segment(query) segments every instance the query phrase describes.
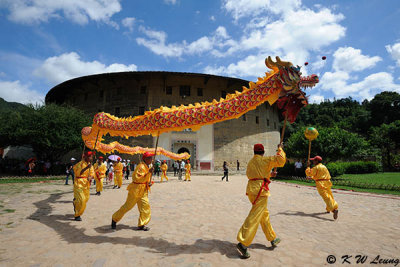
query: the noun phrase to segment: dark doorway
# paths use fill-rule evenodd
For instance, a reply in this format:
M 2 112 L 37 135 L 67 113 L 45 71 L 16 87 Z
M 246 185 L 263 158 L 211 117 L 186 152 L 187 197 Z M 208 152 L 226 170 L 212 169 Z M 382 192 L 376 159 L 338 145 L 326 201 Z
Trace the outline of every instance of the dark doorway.
M 185 153 L 185 152 L 189 154 L 190 156 L 190 152 L 187 148 L 183 147 L 181 148 L 177 151 L 178 154 Z

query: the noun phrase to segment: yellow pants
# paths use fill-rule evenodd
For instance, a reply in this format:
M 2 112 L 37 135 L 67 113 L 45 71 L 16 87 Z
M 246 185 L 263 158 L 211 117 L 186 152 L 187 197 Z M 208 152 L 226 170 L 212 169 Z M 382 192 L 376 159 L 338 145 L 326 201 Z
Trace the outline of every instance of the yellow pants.
M 191 173 L 187 172 L 185 174 L 185 180 L 183 181 L 188 181 L 186 180 L 190 181 L 191 179 L 190 174 Z
M 123 174 L 121 173 L 114 173 L 114 185 L 119 186 L 117 187 L 121 187 L 122 185 Z
M 138 227 L 148 224 L 151 218 L 151 212 L 148 198 L 148 194 L 146 191 L 143 196 L 139 197 L 135 196 L 134 193 L 129 192 L 126 201 L 121 207 L 118 211 L 113 214 L 112 219 L 113 221 L 118 222 L 122 219 L 123 216 L 137 204 L 140 215 L 138 221 Z
M 79 181 L 75 181 L 74 184 L 74 198 L 73 202 L 75 214 L 75 217 L 81 216 L 84 212 L 86 207 L 86 205 L 89 199 L 90 194 L 90 190 L 89 187 L 79 187 L 77 184 L 77 182 L 78 184 L 80 179 L 75 179 Z
M 269 214 L 267 207 L 268 197 L 264 196 L 263 197 L 259 197 L 255 205 L 253 205 L 247 217 L 239 231 L 237 235 L 237 240 L 245 246 L 249 246 L 252 242 L 254 238 L 258 228 L 259 224 L 261 224 L 262 229 L 268 241 L 272 241 L 277 237 L 270 223 Z M 256 195 L 247 195 L 251 203 L 256 199 Z
M 323 199 L 326 204 L 326 211 L 331 212 L 337 209 L 338 209 L 338 204 L 334 199 L 332 192 L 330 188 L 323 188 L 317 187 L 318 192 Z
M 101 179 L 96 179 L 96 192 L 100 192 L 103 191 L 103 178 L 99 178 Z
M 162 171 L 161 178 L 161 183 L 163 180 L 164 177 L 167 181 L 169 180 L 166 174 L 166 172 Z

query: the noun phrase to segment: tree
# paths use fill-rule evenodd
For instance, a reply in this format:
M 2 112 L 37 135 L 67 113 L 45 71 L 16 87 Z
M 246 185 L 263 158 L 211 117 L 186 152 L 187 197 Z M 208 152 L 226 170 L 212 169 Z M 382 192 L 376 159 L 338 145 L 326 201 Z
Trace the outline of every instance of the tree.
M 15 145 L 28 145 L 32 147 L 38 158 L 43 159 L 56 160 L 69 151 L 82 147 L 81 130 L 82 128 L 91 124 L 91 120 L 89 116 L 85 114 L 81 111 L 71 107 L 60 106 L 53 104 L 40 106 L 28 105 L 26 109 L 13 112 L 2 113 L 0 116 L 0 146 Z
M 396 153 L 400 148 L 400 119 L 389 124 L 382 124 L 377 127 L 373 127 L 371 130 L 371 141 L 373 145 L 380 148 L 382 154 L 383 164 L 386 168 L 392 169 L 394 165 L 399 163 L 400 158 L 398 158 L 398 153 Z
M 351 160 L 362 159 L 373 152 L 369 149 L 369 143 L 362 137 L 355 133 L 352 133 L 337 127 L 331 127 L 329 128 L 321 127 L 318 128 L 319 134 L 318 138 L 312 142 L 312 147 L 311 156 L 316 155 L 321 155 L 326 162 L 341 160 L 346 161 Z M 286 144 L 286 150 L 288 157 L 303 158 L 308 156 L 308 141 L 304 136 L 305 126 L 290 136 Z
M 400 118 L 400 93 L 385 91 L 379 94 L 378 94 L 372 99 L 368 105 L 368 109 L 370 110 L 372 119 L 371 122 L 372 125 L 377 126 L 381 125 L 382 123 L 389 124 Z

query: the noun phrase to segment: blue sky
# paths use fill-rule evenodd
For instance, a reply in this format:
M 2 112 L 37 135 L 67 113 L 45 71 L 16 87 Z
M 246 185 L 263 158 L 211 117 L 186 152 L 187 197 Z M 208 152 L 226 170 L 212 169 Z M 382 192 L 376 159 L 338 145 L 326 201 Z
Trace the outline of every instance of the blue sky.
M 127 71 L 170 71 L 204 73 L 241 78 L 254 81 L 266 71 L 264 60 L 269 54 L 302 66 L 303 74 L 317 73 L 320 77 L 320 84 L 309 92 L 311 102 L 319 102 L 323 100 L 350 96 L 357 100 L 371 99 L 374 95 L 382 91 L 400 91 L 400 0 L 323 1 L 303 0 L 158 0 L 151 1 L 103 0 L 0 0 L 0 96 L 6 100 L 24 103 L 41 102 L 49 89 L 62 82 L 73 78 L 97 73 Z M 325 55 L 327 60 L 320 60 Z

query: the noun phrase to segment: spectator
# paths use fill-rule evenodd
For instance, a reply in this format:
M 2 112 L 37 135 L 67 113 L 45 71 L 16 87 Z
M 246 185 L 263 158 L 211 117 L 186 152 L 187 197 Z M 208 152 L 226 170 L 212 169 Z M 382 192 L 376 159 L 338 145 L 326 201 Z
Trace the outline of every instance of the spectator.
M 294 164 L 295 170 L 295 175 L 299 177 L 300 176 L 302 175 L 303 171 L 303 165 L 301 161 L 300 160 L 299 158 Z
M 74 177 L 75 179 L 74 174 L 73 167 L 75 163 L 76 159 L 75 158 L 71 158 L 70 163 L 67 164 L 66 169 L 66 174 L 67 174 L 66 178 L 65 185 L 68 185 L 68 181 L 70 174 L 71 176 L 74 184 Z
M 227 163 L 225 160 L 223 164 L 224 176 L 223 175 L 222 180 L 223 182 L 224 178 L 226 178 L 226 182 L 228 182 L 228 168 Z
M 240 164 L 238 160 L 237 161 L 237 170 L 238 172 L 240 168 Z

